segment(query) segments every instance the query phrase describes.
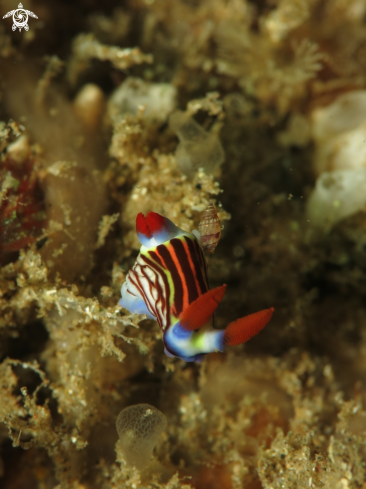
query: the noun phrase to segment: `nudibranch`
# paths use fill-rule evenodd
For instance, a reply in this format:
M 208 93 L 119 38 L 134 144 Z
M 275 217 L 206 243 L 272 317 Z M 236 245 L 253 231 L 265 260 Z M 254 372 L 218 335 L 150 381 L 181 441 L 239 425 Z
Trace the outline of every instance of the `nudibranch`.
M 245 342 L 258 333 L 270 321 L 274 308 L 263 310 L 236 320 L 228 325 L 224 330 L 213 329 L 213 314 L 225 294 L 226 284 L 209 291 L 205 257 L 196 236 L 179 228 L 167 218 L 153 212 L 148 212 L 146 217 L 141 213 L 137 214 L 136 223 L 137 236 L 141 244 L 140 252 L 133 267 L 129 272 L 121 289 L 121 298 L 118 304 L 134 313 L 146 314 L 150 318 L 156 320 L 162 330 L 165 352 L 169 356 L 175 356 L 187 362 L 193 361 L 201 362 L 206 354 L 216 351 L 223 351 L 226 345 L 237 345 Z

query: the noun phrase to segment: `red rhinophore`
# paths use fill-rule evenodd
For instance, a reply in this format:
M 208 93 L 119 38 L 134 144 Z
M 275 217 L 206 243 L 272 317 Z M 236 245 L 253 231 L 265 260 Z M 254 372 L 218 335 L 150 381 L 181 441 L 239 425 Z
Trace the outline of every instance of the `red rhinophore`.
M 226 290 L 226 286 L 225 284 L 201 295 L 186 308 L 182 313 L 180 317 L 180 323 L 183 328 L 188 331 L 194 331 L 205 325 L 215 311 L 224 296 Z
M 224 345 L 238 345 L 244 343 L 257 334 L 270 320 L 274 311 L 274 308 L 267 309 L 257 312 L 236 320 L 228 325 L 224 333 Z
M 153 234 L 156 232 L 162 231 L 166 226 L 166 218 L 157 213 L 151 211 L 147 213 L 146 219 L 147 225 L 151 233 Z
M 136 219 L 136 232 L 144 235 L 146 238 L 151 239 L 152 235 L 148 226 L 146 220 L 145 216 L 140 212 L 137 216 Z

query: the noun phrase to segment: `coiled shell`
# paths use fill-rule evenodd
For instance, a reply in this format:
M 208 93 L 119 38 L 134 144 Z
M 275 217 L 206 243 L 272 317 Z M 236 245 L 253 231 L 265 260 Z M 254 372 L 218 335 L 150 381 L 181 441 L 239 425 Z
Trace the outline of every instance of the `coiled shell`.
M 203 214 L 198 228 L 200 235 L 200 241 L 204 252 L 208 254 L 213 254 L 218 243 L 220 239 L 222 227 L 215 207 L 213 203 L 209 203 L 209 204 Z

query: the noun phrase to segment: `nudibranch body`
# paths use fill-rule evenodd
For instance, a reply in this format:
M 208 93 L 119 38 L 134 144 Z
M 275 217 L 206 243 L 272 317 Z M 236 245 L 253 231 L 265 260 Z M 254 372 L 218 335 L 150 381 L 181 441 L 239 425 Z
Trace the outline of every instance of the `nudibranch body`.
M 213 329 L 213 314 L 225 293 L 226 284 L 209 291 L 208 285 L 206 260 L 196 236 L 177 227 L 169 219 L 150 211 L 145 218 L 140 212 L 136 219 L 136 230 L 141 245 L 140 252 L 133 267 L 129 272 L 121 289 L 122 297 L 119 304 L 133 313 L 142 313 L 157 321 L 162 331 L 166 355 L 175 356 L 187 362 L 192 361 L 200 362 L 208 352 L 223 351 L 225 345 L 237 345 L 245 342 L 260 331 L 269 321 L 273 312 L 273 307 L 239 319 L 229 324 L 225 330 Z

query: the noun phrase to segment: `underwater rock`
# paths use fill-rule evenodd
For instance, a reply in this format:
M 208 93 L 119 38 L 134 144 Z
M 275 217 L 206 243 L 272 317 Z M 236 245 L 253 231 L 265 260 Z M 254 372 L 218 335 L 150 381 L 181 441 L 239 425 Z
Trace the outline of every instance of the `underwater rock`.
M 119 413 L 116 423 L 117 431 L 119 435 L 124 457 L 128 465 L 134 466 L 141 471 L 148 463 L 150 459 L 158 438 L 162 431 L 164 431 L 167 425 L 167 420 L 164 414 L 154 407 L 148 404 L 138 404 L 126 408 Z
M 216 135 L 208 132 L 185 112 L 177 111 L 170 116 L 169 121 L 170 128 L 175 132 L 179 139 L 179 143 L 175 154 L 178 166 L 184 174 L 191 177 L 201 167 L 205 169 L 207 173 L 213 173 L 218 169 L 225 159 L 225 154 L 220 141 Z
M 308 229 L 303 202 L 321 172 L 350 171 L 361 164 L 366 102 L 365 23 L 366 3 L 359 0 L 261 0 L 179 0 L 139 1 L 109 2 L 103 10 L 97 2 L 33 2 L 29 7 L 38 16 L 25 32 L 11 31 L 11 17 L 0 24 L 0 94 L 2 119 L 16 121 L 0 127 L 1 158 L 22 153 L 24 140 L 10 147 L 16 136 L 8 126 L 24 127 L 38 166 L 40 197 L 28 200 L 43 205 L 43 190 L 47 198 L 47 220 L 39 230 L 48 236 L 12 254 L 0 271 L 0 476 L 0 488 L 127 489 L 284 489 L 303 488 L 360 489 L 366 482 L 365 391 L 366 340 L 365 221 L 363 211 L 345 220 L 327 239 L 304 243 Z M 224 328 L 227 320 L 253 310 L 270 300 L 279 312 L 268 333 L 244 347 L 236 346 L 224 354 L 212 353 L 201 366 L 188 366 L 164 355 L 158 326 L 140 315 L 126 315 L 115 306 L 122 283 L 137 254 L 135 215 L 150 210 L 170 217 L 183 230 L 195 229 L 208 202 L 219 198 L 234 217 L 209 264 L 211 286 L 226 282 L 233 291 L 217 313 L 215 327 Z M 133 104 L 134 114 L 119 112 L 104 128 L 105 111 L 93 133 L 76 117 L 75 106 L 87 83 L 98 85 L 110 100 L 132 75 L 147 89 L 167 82 L 177 91 L 177 108 L 186 111 L 183 120 L 196 121 L 209 139 L 200 137 L 197 155 L 167 127 L 169 111 L 160 119 L 150 118 L 150 107 L 160 116 L 166 99 L 138 99 L 134 89 L 123 103 Z M 145 470 L 126 464 L 114 423 L 121 408 L 139 403 L 155 404 L 170 419 Z M 208 141 L 220 139 L 227 158 L 221 181 L 212 173 Z M 1 195 L 17 198 L 23 182 L 2 166 L 0 173 Z M 184 145 L 190 168 L 203 165 L 190 179 L 178 167 L 175 154 L 178 143 Z M 314 151 L 319 156 L 321 148 L 331 150 L 323 157 L 324 168 L 310 176 Z M 335 200 L 336 184 L 320 188 L 326 195 L 325 212 Z M 14 228 L 26 207 L 23 200 L 7 225 Z M 95 99 L 81 110 L 98 120 Z M 121 219 L 113 233 L 107 234 L 117 213 Z M 348 192 L 353 200 L 361 194 L 355 186 Z M 218 207 L 221 223 L 229 216 Z M 4 13 L 16 7 L 7 0 Z

